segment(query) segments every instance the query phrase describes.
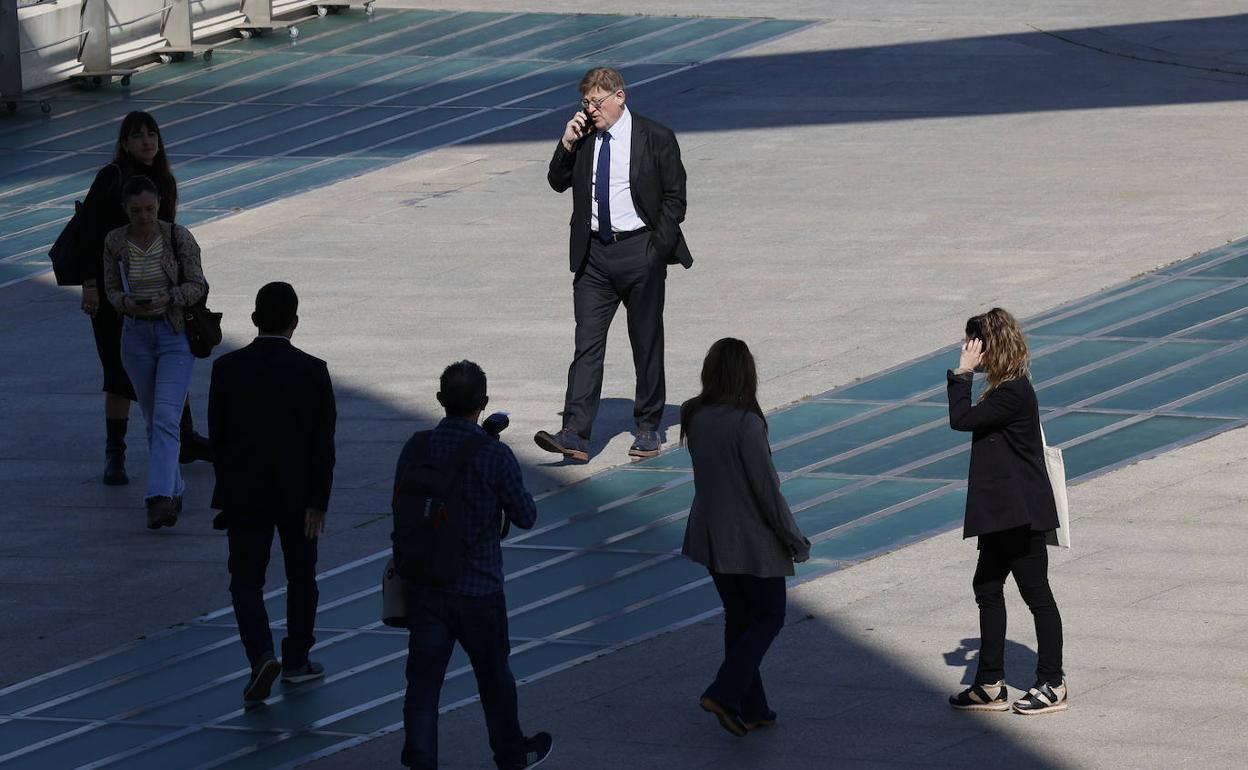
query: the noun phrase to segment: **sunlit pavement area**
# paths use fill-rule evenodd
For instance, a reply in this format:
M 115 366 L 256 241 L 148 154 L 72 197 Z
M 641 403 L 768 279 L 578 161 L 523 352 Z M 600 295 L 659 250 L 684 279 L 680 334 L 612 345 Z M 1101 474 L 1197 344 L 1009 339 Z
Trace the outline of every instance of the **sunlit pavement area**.
M 817 545 L 770 663 L 772 700 L 784 719 L 774 732 L 734 742 L 693 705 L 716 663 L 717 618 L 601 657 L 615 647 L 713 614 L 716 598 L 698 568 L 673 556 L 692 492 L 683 451 L 623 468 L 632 373 L 623 332 L 612 338 L 604 413 L 589 466 L 554 465 L 527 440 L 534 429 L 555 427 L 572 330 L 564 242 L 569 201 L 544 187 L 545 166 L 585 63 L 570 64 L 539 105 L 513 106 L 531 73 L 516 73 L 461 123 L 516 117 L 429 143 L 414 116 L 451 107 L 400 103 L 376 128 L 352 100 L 319 114 L 350 122 L 331 132 L 273 118 L 247 151 L 245 118 L 184 123 L 186 215 L 202 241 L 214 301 L 239 345 L 254 287 L 276 277 L 293 281 L 304 299 L 298 344 L 330 361 L 342 413 L 333 531 L 322 545 L 321 653 L 331 678 L 243 714 L 239 697 L 245 670 L 225 604 L 224 542 L 206 526 L 210 468 L 187 469 L 198 511 L 166 534 L 142 531 L 137 489 L 107 490 L 96 482 L 102 442 L 90 342 L 71 294 L 38 277 L 0 289 L 5 360 L 34 362 L 4 374 L 6 510 L 4 650 L 0 766 L 277 767 L 393 730 L 400 718 L 404 638 L 379 626 L 376 585 L 389 526 L 384 511 L 394 456 L 409 431 L 431 423 L 437 370 L 447 361 L 473 356 L 490 372 L 494 403 L 513 412 L 510 439 L 542 499 L 538 530 L 513 535 L 507 550 L 515 660 L 526 727 L 557 733 L 556 767 L 760 766 L 775 761 L 1022 766 L 1236 766 L 1243 722 L 1220 704 L 1243 683 L 1242 431 L 1174 450 L 1242 424 L 1246 245 L 1221 243 L 1242 236 L 1242 150 L 1234 131 L 1244 87 L 1228 44 L 1242 19 L 1178 20 L 1164 7 L 1040 17 L 1013 6 L 929 18 L 903 3 L 885 3 L 869 18 L 793 5 L 781 36 L 717 61 L 658 56 L 654 80 L 629 91 L 630 106 L 677 129 L 690 173 L 689 236 L 697 265 L 668 275 L 669 403 L 693 395 L 702 351 L 724 333 L 745 337 L 759 356 L 767 408 L 800 402 L 771 416 L 773 450 L 800 523 Z M 1072 712 L 1044 720 L 951 716 L 942 699 L 973 670 L 972 546 L 951 533 L 893 550 L 957 525 L 966 460 L 964 441 L 944 427 L 941 384 L 963 318 L 993 303 L 1027 316 L 1049 439 L 1066 447 L 1068 470 L 1073 487 L 1077 548 L 1054 556 L 1054 585 L 1066 619 Z M 77 114 L 95 118 L 77 139 L 40 140 L 40 117 L 2 125 L 7 152 L 48 162 L 6 216 L 67 207 L 110 141 L 107 122 L 131 107 L 100 92 Z M 407 71 L 368 46 L 407 44 L 404 32 L 361 38 L 362 13 L 311 23 L 297 46 L 264 38 L 218 52 L 222 66 L 271 55 L 312 78 L 319 54 L 355 50 L 353 65 Z M 447 766 L 480 767 L 489 761 L 476 706 L 443 717 Z M 1034 645 L 1024 609 L 1013 604 L 1010 685 L 1027 687 Z M 223 89 L 197 116 L 271 98 L 189 70 L 184 88 Z M 571 23 L 556 2 L 538 14 L 475 16 L 483 28 L 530 19 L 511 41 Z M 396 763 L 397 736 L 328 756 L 326 768 Z M 411 45 L 410 55 L 447 57 L 450 41 L 490 45 L 473 25 Z M 634 47 L 695 26 L 693 19 L 636 17 L 603 26 L 651 24 Z M 278 109 L 308 109 L 361 77 L 272 98 Z M 405 149 L 356 169 L 353 136 L 381 131 L 373 143 Z M 708 6 L 726 31 L 783 23 L 733 19 L 743 8 Z M 471 697 L 471 676 L 460 670 L 443 693 L 448 706 Z M 152 94 L 176 79 L 177 65 L 151 72 Z M 465 18 L 433 7 L 422 25 Z M 207 366 L 200 365 L 195 391 L 201 416 Z M 374 168 L 381 169 L 313 192 L 298 192 Z M 171 146 L 180 124 L 162 117 Z M 1197 258 L 1139 275 L 1199 250 Z

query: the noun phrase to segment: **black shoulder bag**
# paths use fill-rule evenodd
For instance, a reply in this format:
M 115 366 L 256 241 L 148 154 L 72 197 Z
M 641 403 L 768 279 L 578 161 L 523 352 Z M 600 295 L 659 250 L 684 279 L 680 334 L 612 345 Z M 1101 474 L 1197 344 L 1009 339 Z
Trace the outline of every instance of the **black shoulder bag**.
M 221 342 L 223 337 L 221 325 L 222 313 L 214 312 L 208 309 L 206 302 L 208 294 L 208 283 L 204 278 L 205 289 L 204 294 L 195 304 L 182 308 L 185 331 L 192 354 L 198 358 L 206 358 L 210 356 L 213 348 Z M 182 259 L 178 245 L 176 231 L 177 225 L 170 225 L 171 242 L 179 267 L 179 285 L 184 281 L 184 275 Z

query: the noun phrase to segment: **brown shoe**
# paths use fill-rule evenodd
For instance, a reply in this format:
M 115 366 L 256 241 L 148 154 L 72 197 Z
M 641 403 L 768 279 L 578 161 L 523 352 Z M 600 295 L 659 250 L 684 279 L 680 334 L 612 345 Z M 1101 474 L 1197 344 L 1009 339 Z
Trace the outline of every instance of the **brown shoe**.
M 176 523 L 176 514 L 173 509 L 173 500 L 166 496 L 157 496 L 147 500 L 147 527 L 153 530 Z

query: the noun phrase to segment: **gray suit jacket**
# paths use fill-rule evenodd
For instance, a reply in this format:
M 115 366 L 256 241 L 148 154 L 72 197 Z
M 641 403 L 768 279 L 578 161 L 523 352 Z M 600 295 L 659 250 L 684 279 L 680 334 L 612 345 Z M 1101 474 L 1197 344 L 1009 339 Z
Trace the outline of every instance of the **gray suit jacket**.
M 802 535 L 780 490 L 779 478 L 772 462 L 763 420 L 754 413 L 724 405 L 710 405 L 700 408 L 685 428 L 694 470 L 695 497 L 689 515 L 682 553 L 714 572 L 769 577 L 794 575 L 794 557 L 807 558 L 810 542 Z

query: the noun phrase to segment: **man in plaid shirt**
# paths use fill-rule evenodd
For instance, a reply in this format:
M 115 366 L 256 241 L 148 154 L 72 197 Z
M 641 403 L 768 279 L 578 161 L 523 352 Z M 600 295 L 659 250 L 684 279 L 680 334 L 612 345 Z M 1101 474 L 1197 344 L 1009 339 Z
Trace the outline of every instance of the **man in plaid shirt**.
M 535 766 L 549 755 L 554 741 L 545 731 L 525 738 L 519 723 L 515 680 L 508 663 L 510 644 L 503 584 L 500 513 L 518 527 L 529 530 L 536 522 L 536 505 L 524 486 L 521 470 L 510 448 L 495 439 L 479 447 L 459 476 L 469 547 L 461 575 L 449 586 L 435 587 L 406 581 L 410 648 L 405 672 L 408 684 L 404 706 L 405 742 L 400 760 L 407 768 L 437 769 L 437 723 L 440 692 L 455 641 L 461 643 L 474 669 L 495 763 L 500 770 L 517 770 Z M 438 397 L 447 414 L 430 435 L 429 451 L 435 461 L 448 462 L 466 440 L 487 434 L 478 423 L 488 400 L 486 375 L 476 363 L 460 360 L 442 372 Z M 396 479 L 410 460 L 406 446 L 399 460 Z

